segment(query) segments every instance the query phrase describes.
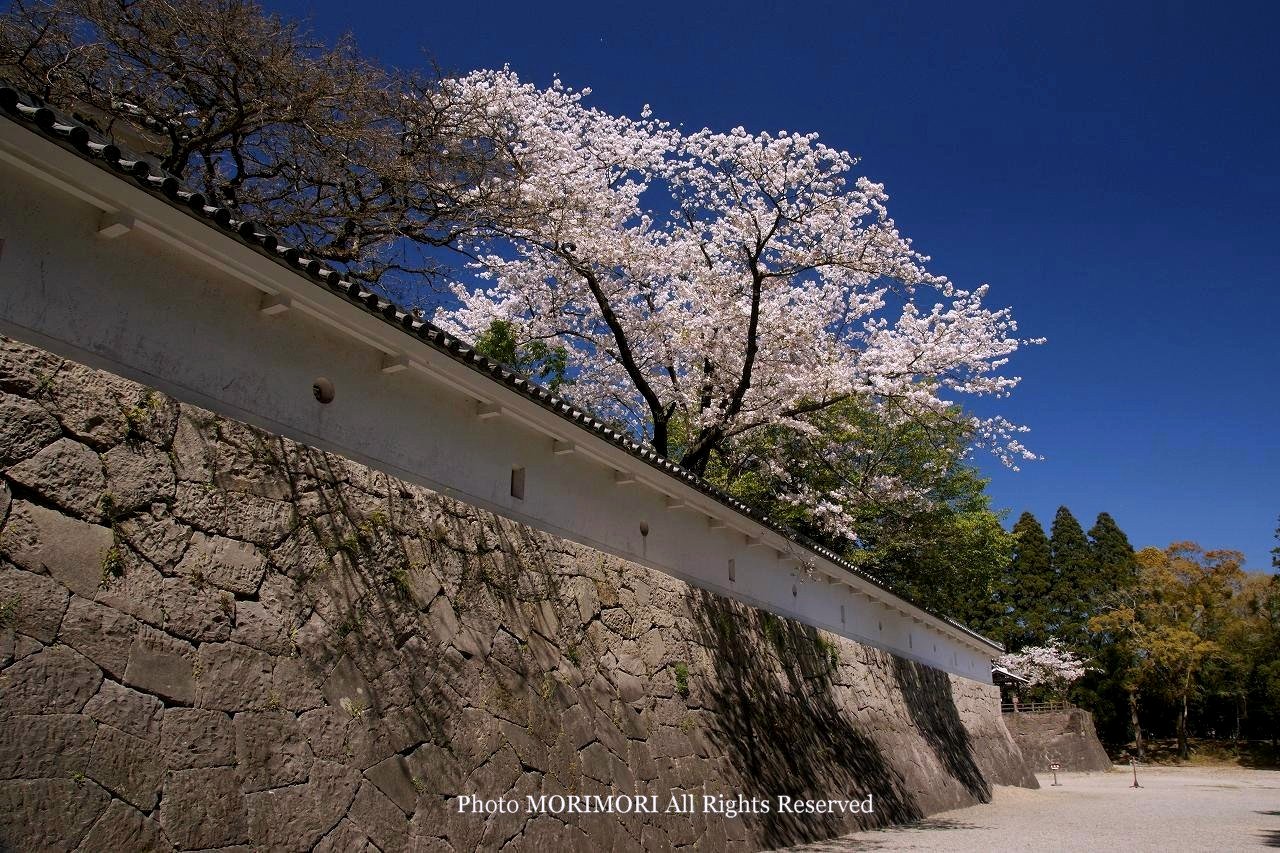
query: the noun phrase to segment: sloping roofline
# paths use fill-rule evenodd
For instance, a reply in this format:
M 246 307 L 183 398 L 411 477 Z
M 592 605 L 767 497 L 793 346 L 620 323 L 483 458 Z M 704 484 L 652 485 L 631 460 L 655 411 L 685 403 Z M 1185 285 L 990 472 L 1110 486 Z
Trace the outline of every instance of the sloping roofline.
M 923 606 L 821 544 L 800 535 L 727 494 L 671 460 L 605 424 L 509 367 L 482 355 L 470 345 L 357 282 L 345 278 L 341 272 L 280 242 L 278 237 L 251 220 L 237 220 L 228 208 L 210 204 L 208 199 L 150 161 L 114 143 L 84 123 L 44 104 L 41 100 L 0 80 L 0 115 L 39 134 L 123 181 L 132 183 L 185 214 L 230 237 L 320 287 L 324 287 L 359 308 L 465 366 L 670 477 L 677 480 L 774 533 L 991 648 L 1004 652 L 1003 645 L 974 631 L 951 617 Z

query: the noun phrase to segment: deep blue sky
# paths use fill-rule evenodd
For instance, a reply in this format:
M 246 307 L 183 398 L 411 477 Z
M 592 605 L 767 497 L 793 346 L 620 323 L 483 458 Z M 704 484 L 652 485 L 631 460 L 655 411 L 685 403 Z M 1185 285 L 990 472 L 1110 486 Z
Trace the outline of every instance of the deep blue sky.
M 319 36 L 352 31 L 363 50 L 390 64 L 413 66 L 429 55 L 452 71 L 509 64 L 527 80 L 593 87 L 592 104 L 633 116 L 648 102 L 659 116 L 695 128 L 819 131 L 826 142 L 862 156 L 861 172 L 887 185 L 893 217 L 941 271 L 965 288 L 989 281 L 992 301 L 1014 306 L 1023 333 L 1050 341 L 1017 357 L 1014 369 L 1026 379 L 1005 410 L 1034 429 L 1026 443 L 1048 458 L 1012 474 L 983 459 L 997 506 L 1034 512 L 1047 527 L 1058 505 L 1067 504 L 1088 529 L 1098 511 L 1110 511 L 1138 547 L 1183 539 L 1245 551 L 1250 569 L 1267 568 L 1280 506 L 1280 347 L 1276 334 L 1280 303 L 1280 62 L 1275 45 L 1280 5 L 1260 3 L 882 4 L 731 3 L 408 3 L 265 0 L 269 9 L 308 19 Z

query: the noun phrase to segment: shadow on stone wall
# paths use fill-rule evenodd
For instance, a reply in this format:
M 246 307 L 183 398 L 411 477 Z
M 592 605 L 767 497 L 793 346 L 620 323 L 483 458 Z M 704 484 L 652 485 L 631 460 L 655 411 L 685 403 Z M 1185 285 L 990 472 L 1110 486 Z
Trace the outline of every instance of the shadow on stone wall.
M 946 770 L 976 792 L 962 727 L 935 702 L 951 695 L 946 676 L 925 669 L 899 676 L 916 728 L 902 709 L 888 656 L 687 587 L 666 575 L 551 537 L 353 463 L 176 401 L 135 384 L 0 337 L 0 849 L 212 849 L 245 845 L 264 850 L 554 850 L 753 849 L 823 838 L 858 827 L 853 819 L 777 814 L 734 819 L 689 815 L 464 815 L 454 805 L 460 793 L 515 799 L 542 793 L 622 793 L 875 798 L 877 823 L 911 821 L 928 809 L 929 762 L 913 763 L 923 737 Z M 963 687 L 981 701 L 982 686 Z
M 991 800 L 991 787 L 975 760 L 974 746 L 953 699 L 950 678 L 943 672 L 900 657 L 894 657 L 894 672 L 906 706 L 918 731 L 950 776 L 958 781 L 973 799 L 985 803 Z
M 774 812 L 747 818 L 755 836 L 768 848 L 828 838 L 869 826 L 912 821 L 922 816 L 897 773 L 873 740 L 861 732 L 838 697 L 836 679 L 839 668 L 837 646 L 827 643 L 814 628 L 764 613 L 701 590 L 690 590 L 690 601 L 700 642 L 709 649 L 713 672 L 709 691 L 716 722 L 710 736 L 732 761 L 747 795 L 861 799 L 874 794 L 875 814 L 859 821 L 842 815 L 797 815 Z

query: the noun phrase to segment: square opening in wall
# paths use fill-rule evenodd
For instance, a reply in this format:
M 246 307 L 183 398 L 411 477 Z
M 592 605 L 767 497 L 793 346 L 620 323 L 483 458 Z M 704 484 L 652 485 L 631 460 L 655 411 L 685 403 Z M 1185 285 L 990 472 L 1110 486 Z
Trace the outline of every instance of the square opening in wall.
M 511 472 L 510 493 L 512 497 L 521 500 L 525 499 L 526 468 L 522 467 L 513 467 Z

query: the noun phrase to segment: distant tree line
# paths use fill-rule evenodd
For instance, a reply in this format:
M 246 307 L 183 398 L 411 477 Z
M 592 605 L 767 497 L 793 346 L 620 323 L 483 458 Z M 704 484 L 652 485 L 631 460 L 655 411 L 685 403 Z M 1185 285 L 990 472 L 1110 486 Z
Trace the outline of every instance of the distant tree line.
M 1006 568 L 985 591 L 975 590 L 968 607 L 970 623 L 1014 650 L 1045 645 L 1055 638 L 1086 661 L 1089 668 L 1070 693 L 1075 703 L 1093 712 L 1101 739 L 1114 745 L 1132 743 L 1141 754 L 1149 737 L 1176 737 L 1180 755 L 1188 756 L 1190 736 L 1274 740 L 1280 735 L 1280 576 L 1242 570 L 1244 555 L 1233 550 L 1206 550 L 1191 541 L 1136 552 L 1111 515 L 1102 512 L 1087 534 L 1066 506 L 1058 509 L 1048 535 L 1033 514 L 1024 512 L 1013 528 L 1013 551 Z M 1280 547 L 1273 552 L 1273 565 L 1280 568 Z

